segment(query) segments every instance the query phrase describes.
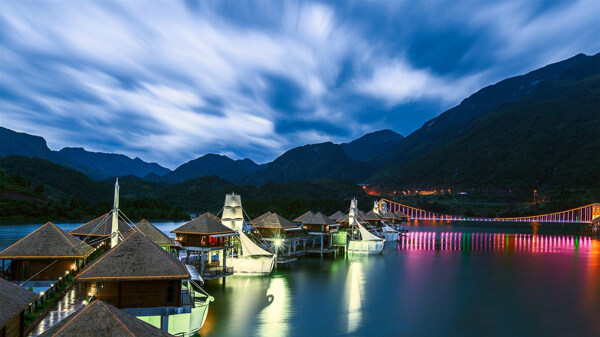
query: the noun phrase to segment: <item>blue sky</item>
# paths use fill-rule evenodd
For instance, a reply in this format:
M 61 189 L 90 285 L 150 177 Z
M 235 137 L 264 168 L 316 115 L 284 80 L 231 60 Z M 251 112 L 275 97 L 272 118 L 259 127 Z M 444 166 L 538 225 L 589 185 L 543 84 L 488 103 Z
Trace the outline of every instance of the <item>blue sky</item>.
M 220 153 L 236 158 L 249 157 L 258 162 L 269 161 L 294 146 L 325 141 L 344 142 L 387 127 L 405 135 L 484 86 L 581 53 L 594 54 L 600 51 L 600 1 L 381 1 L 316 2 L 268 1 L 247 2 L 193 1 L 176 2 L 156 1 L 99 2 L 59 1 L 4 1 L 0 1 L 0 120 L 2 126 L 45 137 L 50 147 L 56 150 L 66 146 L 82 146 L 91 151 L 116 152 L 173 167 L 206 153 Z

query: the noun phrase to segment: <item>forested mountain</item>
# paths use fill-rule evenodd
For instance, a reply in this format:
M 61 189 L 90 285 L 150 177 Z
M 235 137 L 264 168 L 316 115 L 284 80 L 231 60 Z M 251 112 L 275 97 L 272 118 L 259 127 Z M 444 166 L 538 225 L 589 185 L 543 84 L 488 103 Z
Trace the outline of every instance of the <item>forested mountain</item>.
M 382 155 L 386 152 L 390 150 L 405 138 L 403 136 L 389 129 L 382 130 L 369 133 L 349 143 L 342 143 L 340 145 L 349 157 L 355 160 L 368 162 Z
M 348 180 L 358 182 L 369 177 L 371 170 L 368 164 L 356 161 L 349 157 L 345 152 L 340 145 L 334 144 L 330 142 L 314 144 L 297 147 L 286 152 L 270 163 L 266 164 L 264 168 L 247 177 L 244 182 L 252 184 L 262 185 L 268 182 L 282 182 L 304 180 L 333 179 Z
M 235 182 L 239 182 L 250 174 L 259 170 L 261 166 L 255 163 L 251 159 L 235 160 L 231 159 L 227 156 L 214 154 L 207 154 L 181 165 L 176 169 L 160 178 L 154 177 L 149 177 L 149 180 L 170 183 L 177 183 L 203 176 L 217 176 L 224 179 Z
M 405 150 L 381 160 L 388 164 L 370 181 L 379 185 L 413 187 L 469 187 L 538 188 L 548 187 L 556 189 L 573 188 L 600 189 L 599 181 L 600 171 L 600 138 L 596 136 L 600 130 L 600 54 L 591 57 L 580 55 L 522 76 L 503 81 L 493 86 L 483 89 L 456 107 L 447 111 L 407 137 L 397 148 Z

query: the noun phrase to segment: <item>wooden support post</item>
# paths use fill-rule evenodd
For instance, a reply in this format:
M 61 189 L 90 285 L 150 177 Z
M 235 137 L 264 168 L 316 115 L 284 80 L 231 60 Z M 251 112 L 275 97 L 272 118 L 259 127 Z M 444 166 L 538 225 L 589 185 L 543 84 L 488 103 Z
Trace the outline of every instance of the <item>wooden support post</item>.
M 201 263 L 201 274 L 205 273 L 204 272 L 204 251 L 201 251 L 200 257 Z

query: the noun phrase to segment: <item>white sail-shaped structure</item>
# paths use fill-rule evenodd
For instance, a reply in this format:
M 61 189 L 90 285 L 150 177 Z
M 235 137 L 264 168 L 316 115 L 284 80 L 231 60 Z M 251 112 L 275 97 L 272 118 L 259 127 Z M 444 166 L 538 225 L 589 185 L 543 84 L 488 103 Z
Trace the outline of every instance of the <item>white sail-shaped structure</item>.
M 221 220 L 222 224 L 238 232 L 241 248 L 241 254 L 227 259 L 227 267 L 233 267 L 234 275 L 266 275 L 270 274 L 274 266 L 276 255 L 263 249 L 257 245 L 244 233 L 243 228 L 244 221 L 242 204 L 240 195 L 233 194 L 226 194 L 225 203 Z
M 383 249 L 386 240 L 375 235 L 367 230 L 358 220 L 357 203 L 356 199 L 352 199 L 349 214 L 349 223 L 352 230 L 351 238 L 348 241 L 348 251 L 353 253 L 372 254 L 379 254 Z M 355 228 L 359 230 L 360 238 L 355 235 Z
M 381 236 L 387 241 L 399 241 L 400 232 L 388 225 L 387 221 L 382 219 L 381 224 L 382 224 L 381 231 Z M 375 214 L 379 215 L 383 218 L 387 211 L 387 203 L 383 201 L 381 203 L 381 211 L 380 209 L 380 205 L 378 201 L 375 200 L 373 210 Z

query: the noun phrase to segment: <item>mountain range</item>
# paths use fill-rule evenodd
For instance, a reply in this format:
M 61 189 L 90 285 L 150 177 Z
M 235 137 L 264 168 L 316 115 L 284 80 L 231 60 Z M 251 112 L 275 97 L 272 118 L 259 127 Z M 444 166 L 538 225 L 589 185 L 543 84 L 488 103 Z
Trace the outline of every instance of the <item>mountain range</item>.
M 534 187 L 582 187 L 599 189 L 600 145 L 600 54 L 589 56 L 580 54 L 566 60 L 546 66 L 523 75 L 510 78 L 481 89 L 457 105 L 425 123 L 422 127 L 405 137 L 391 130 L 382 130 L 367 134 L 349 143 L 335 144 L 330 142 L 300 146 L 287 151 L 269 163 L 258 165 L 250 159 L 235 160 L 218 154 L 207 154 L 181 165 L 173 171 L 156 164 L 118 154 L 90 152 L 80 148 L 65 148 L 59 151 L 51 151 L 43 138 L 0 127 L 0 157 L 15 155 L 42 158 L 79 171 L 96 180 L 102 180 L 110 177 L 132 175 L 154 182 L 173 184 L 204 176 L 215 176 L 240 184 L 263 185 L 270 182 L 281 182 L 326 179 L 346 180 L 369 183 L 390 187 L 478 186 L 528 188 Z

